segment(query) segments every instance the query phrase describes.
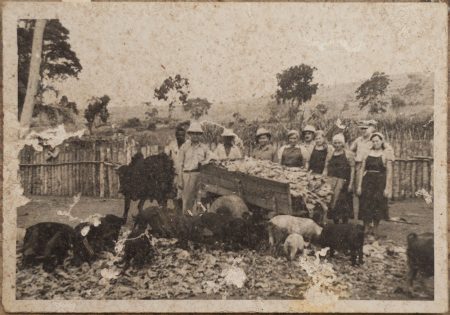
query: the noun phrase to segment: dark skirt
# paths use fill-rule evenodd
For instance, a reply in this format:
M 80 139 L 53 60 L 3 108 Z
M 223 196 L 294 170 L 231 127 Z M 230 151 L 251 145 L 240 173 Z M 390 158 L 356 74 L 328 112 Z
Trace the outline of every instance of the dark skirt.
M 384 196 L 384 192 L 386 181 L 386 172 L 367 172 L 363 178 L 361 190 L 361 195 L 359 201 L 360 202 L 358 219 L 365 221 L 369 221 L 376 220 L 376 221 L 389 219 L 388 206 L 388 199 Z
M 334 207 L 328 211 L 327 218 L 335 220 L 346 219 L 350 219 L 354 218 L 353 203 L 353 193 L 348 192 L 348 185 L 344 185 L 337 199 Z

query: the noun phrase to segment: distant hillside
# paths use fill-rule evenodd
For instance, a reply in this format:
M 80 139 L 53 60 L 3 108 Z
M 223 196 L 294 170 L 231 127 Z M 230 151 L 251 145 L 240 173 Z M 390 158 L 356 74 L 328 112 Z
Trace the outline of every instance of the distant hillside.
M 355 91 L 364 81 L 358 82 L 344 83 L 332 86 L 319 85 L 317 94 L 313 96 L 312 100 L 304 105 L 307 111 L 313 108 L 320 102 L 328 106 L 328 116 L 339 116 L 349 118 L 358 118 L 367 116 L 367 110 L 360 110 L 357 102 L 355 98 Z M 433 108 L 434 83 L 432 74 L 413 73 L 413 74 L 390 75 L 392 81 L 389 86 L 386 95 L 386 99 L 390 102 L 392 95 L 400 95 L 402 90 L 413 80 L 421 86 L 421 92 L 413 95 L 414 97 L 402 96 L 406 101 L 410 101 L 416 103 L 411 106 L 407 106 L 397 111 L 398 114 L 409 116 L 421 113 L 431 113 Z M 218 121 L 229 121 L 233 119 L 232 114 L 237 111 L 244 117 L 250 120 L 259 119 L 268 119 L 270 114 L 269 108 L 272 106 L 277 106 L 275 99 L 271 96 L 256 98 L 224 103 L 216 103 L 212 105 L 208 115 L 202 118 Z M 138 106 L 110 107 L 111 118 L 113 122 L 126 120 L 133 117 L 145 117 L 145 113 L 148 109 L 143 105 Z M 179 108 L 174 112 L 174 117 L 185 119 L 189 119 L 189 114 Z M 160 116 L 167 116 L 167 108 L 159 108 Z M 282 104 L 279 109 L 282 110 Z

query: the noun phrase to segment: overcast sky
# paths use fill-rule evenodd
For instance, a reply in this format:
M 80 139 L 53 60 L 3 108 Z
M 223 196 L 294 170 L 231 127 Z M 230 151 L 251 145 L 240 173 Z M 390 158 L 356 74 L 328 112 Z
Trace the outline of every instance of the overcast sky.
M 276 89 L 276 74 L 285 68 L 303 63 L 318 67 L 314 81 L 328 85 L 354 81 L 369 78 L 374 71 L 382 71 L 391 74 L 412 72 L 433 71 L 437 29 L 433 27 L 431 12 L 417 8 L 414 12 L 403 7 L 361 6 L 338 5 L 333 7 L 308 4 L 298 5 L 290 3 L 250 4 L 241 3 L 201 4 L 177 4 L 146 4 L 130 6 L 125 11 L 118 6 L 105 6 L 100 14 L 91 14 L 83 7 L 69 16 L 63 12 L 59 14 L 62 24 L 70 30 L 70 41 L 83 66 L 79 80 L 68 80 L 60 89 L 82 107 L 90 96 L 111 95 L 111 106 L 138 104 L 152 99 L 154 89 L 165 77 L 179 73 L 190 78 L 192 97 L 205 97 L 214 102 L 231 101 L 273 94 Z

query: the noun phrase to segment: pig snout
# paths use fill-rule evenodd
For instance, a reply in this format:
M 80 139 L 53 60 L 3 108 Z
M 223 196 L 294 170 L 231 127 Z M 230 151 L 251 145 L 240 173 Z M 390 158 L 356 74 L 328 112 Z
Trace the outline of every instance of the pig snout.
M 295 234 L 290 234 L 286 239 L 283 246 L 284 252 L 288 259 L 292 261 L 298 253 L 302 253 L 304 249 L 305 245 L 305 244 L 304 240 L 302 236 L 294 233 Z

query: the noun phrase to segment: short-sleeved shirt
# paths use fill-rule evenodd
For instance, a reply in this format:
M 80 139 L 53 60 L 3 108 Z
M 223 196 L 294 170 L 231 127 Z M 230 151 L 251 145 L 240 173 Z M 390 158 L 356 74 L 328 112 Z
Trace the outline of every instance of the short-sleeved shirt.
M 269 144 L 263 147 L 258 146 L 253 150 L 252 155 L 253 158 L 264 160 L 269 160 L 273 162 L 275 162 L 277 158 L 277 153 L 275 147 L 271 144 Z
M 361 136 L 355 139 L 350 148 L 351 151 L 354 152 L 355 156 L 355 161 L 357 162 L 361 162 L 371 149 L 372 147 L 372 142 L 368 137 L 367 139 Z
M 198 170 L 199 164 L 206 161 L 210 156 L 209 148 L 205 144 L 201 143 L 193 144 L 189 141 L 186 141 L 180 149 L 179 155 L 180 167 L 182 171 L 193 171 Z
M 358 162 L 362 162 L 363 159 L 368 155 L 372 148 L 373 143 L 370 139 L 366 139 L 363 137 L 358 137 L 352 144 L 350 148 L 350 150 L 354 152 L 355 154 L 355 161 Z M 392 147 L 389 143 L 385 142 L 384 143 L 384 144 L 386 156 L 388 156 L 390 160 L 394 160 L 395 159 L 394 155 L 394 151 Z
M 219 160 L 234 159 L 238 159 L 242 158 L 242 153 L 240 149 L 235 145 L 232 145 L 230 149 L 230 151 L 228 155 L 226 153 L 225 147 L 223 144 L 219 144 L 214 152 L 215 157 Z

